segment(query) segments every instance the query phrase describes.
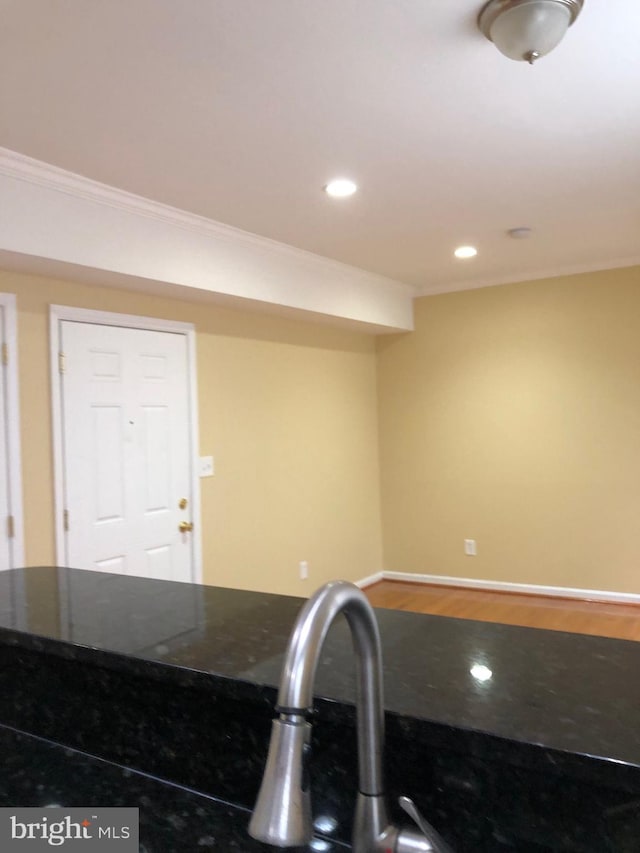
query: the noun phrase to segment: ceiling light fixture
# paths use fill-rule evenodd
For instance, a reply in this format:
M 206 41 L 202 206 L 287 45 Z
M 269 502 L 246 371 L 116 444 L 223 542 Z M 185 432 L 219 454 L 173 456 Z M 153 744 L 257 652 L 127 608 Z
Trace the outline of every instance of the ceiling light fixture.
M 352 180 L 344 178 L 339 178 L 331 181 L 324 187 L 325 192 L 330 196 L 336 198 L 343 198 L 353 195 L 357 190 L 357 185 Z
M 472 246 L 461 246 L 454 250 L 455 257 L 461 259 L 468 259 L 477 256 L 477 249 Z
M 507 57 L 517 61 L 526 61 L 532 64 L 539 58 L 549 53 L 558 45 L 582 9 L 584 0 L 489 0 L 479 13 L 478 25 L 483 34 Z

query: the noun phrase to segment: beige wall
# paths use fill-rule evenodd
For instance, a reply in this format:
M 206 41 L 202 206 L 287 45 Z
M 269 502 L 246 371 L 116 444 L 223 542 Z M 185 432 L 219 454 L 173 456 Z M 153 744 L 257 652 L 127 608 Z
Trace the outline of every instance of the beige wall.
M 201 453 L 216 456 L 216 477 L 202 481 L 204 581 L 210 583 L 304 595 L 330 577 L 363 578 L 383 568 L 379 506 L 381 482 L 386 570 L 640 593 L 640 537 L 636 536 L 640 509 L 640 267 L 417 299 L 415 333 L 378 338 L 377 389 L 374 344 L 370 337 L 317 324 L 0 271 L 0 291 L 17 293 L 18 307 L 27 564 L 54 562 L 48 347 L 48 304 L 56 303 L 194 322 L 197 334 Z M 298 560 L 308 559 L 312 575 L 306 583 L 298 581 Z M 464 557 L 463 538 L 477 539 L 478 557 Z
M 370 337 L 320 325 L 133 293 L 0 271 L 0 291 L 17 294 L 21 399 L 22 455 L 27 565 L 54 563 L 53 498 L 48 345 L 48 305 L 54 303 L 193 322 L 197 330 L 200 433 L 200 452 L 216 456 L 216 477 L 201 480 L 204 572 L 206 583 L 303 595 L 332 577 L 361 578 L 382 569 L 376 410 L 376 376 L 374 342 Z M 298 581 L 298 560 L 308 560 L 311 574 L 307 582 Z
M 378 339 L 379 416 L 385 568 L 389 570 L 640 593 L 640 267 L 421 298 L 416 303 L 416 332 Z M 478 557 L 463 554 L 463 538 L 477 539 Z

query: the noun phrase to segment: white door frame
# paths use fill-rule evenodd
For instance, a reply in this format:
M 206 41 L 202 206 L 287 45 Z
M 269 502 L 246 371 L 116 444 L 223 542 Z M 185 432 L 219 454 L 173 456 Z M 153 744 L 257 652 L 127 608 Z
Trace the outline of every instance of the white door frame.
M 66 565 L 66 539 L 64 527 L 64 469 L 62 411 L 59 364 L 60 344 L 60 321 L 71 321 L 163 332 L 185 334 L 187 346 L 192 482 L 192 507 L 195 526 L 193 537 L 193 583 L 202 583 L 201 506 L 199 477 L 198 473 L 199 447 L 195 332 L 195 324 L 183 322 L 57 305 L 50 305 L 50 360 L 54 481 L 56 555 L 57 566 Z
M 6 389 L 7 425 L 8 458 L 7 462 L 10 510 L 14 520 L 13 529 L 14 535 L 11 542 L 11 568 L 24 567 L 24 529 L 22 483 L 20 422 L 19 411 L 17 331 L 16 298 L 14 294 L 0 293 L 0 301 L 5 319 L 4 336 L 7 347 L 8 363 L 5 368 Z

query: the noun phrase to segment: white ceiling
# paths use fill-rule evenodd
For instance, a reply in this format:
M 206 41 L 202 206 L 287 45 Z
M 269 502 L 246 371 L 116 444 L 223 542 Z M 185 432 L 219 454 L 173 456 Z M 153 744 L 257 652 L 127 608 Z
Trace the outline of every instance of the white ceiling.
M 640 261 L 640 3 L 635 0 L 586 0 L 582 14 L 558 49 L 533 67 L 506 59 L 477 31 L 475 21 L 481 3 L 474 0 L 0 0 L 0 145 L 113 186 L 411 284 L 425 293 Z M 320 188 L 335 175 L 352 176 L 362 188 L 352 199 L 331 201 Z M 454 261 L 452 248 L 470 241 L 480 249 L 474 261 Z M 535 230 L 528 241 L 511 241 L 505 230 L 526 224 Z

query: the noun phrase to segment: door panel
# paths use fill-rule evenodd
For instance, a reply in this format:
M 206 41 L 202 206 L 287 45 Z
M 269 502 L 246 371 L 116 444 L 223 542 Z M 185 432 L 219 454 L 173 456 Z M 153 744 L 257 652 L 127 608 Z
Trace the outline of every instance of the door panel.
M 192 452 L 190 438 L 187 340 L 185 335 L 64 320 L 60 322 L 61 346 L 65 356 L 65 371 L 61 378 L 65 505 L 68 511 L 66 550 L 68 565 L 127 574 L 178 580 L 193 580 L 193 535 L 178 532 L 178 523 L 191 519 Z M 187 510 L 179 509 L 180 498 L 188 499 Z
M 168 510 L 171 502 L 170 491 L 171 470 L 170 433 L 169 411 L 167 406 L 143 406 L 142 410 L 141 427 L 143 447 L 143 455 L 145 494 L 145 511 L 148 513 Z
M 93 460 L 94 469 L 91 481 L 94 489 L 95 523 L 104 523 L 124 520 L 125 510 L 124 479 L 124 452 L 121 427 L 122 419 L 122 411 L 120 406 L 97 406 L 91 406 L 91 415 L 90 436 L 93 440 L 91 452 Z

